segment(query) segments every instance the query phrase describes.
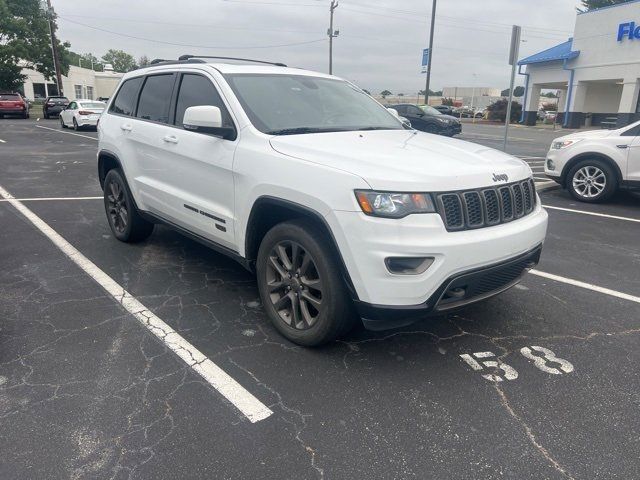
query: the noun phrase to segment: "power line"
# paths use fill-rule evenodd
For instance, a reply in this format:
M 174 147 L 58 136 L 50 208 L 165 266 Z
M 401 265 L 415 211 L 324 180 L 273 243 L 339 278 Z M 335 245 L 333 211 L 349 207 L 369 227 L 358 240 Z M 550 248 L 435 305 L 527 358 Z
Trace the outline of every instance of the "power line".
M 198 48 L 211 49 L 236 50 L 245 49 L 257 49 L 276 48 L 312 44 L 326 41 L 325 38 L 307 41 L 275 45 L 247 46 L 212 46 L 177 43 L 141 37 L 113 31 L 79 22 L 60 16 L 58 18 L 63 19 L 64 21 L 79 25 L 92 29 L 124 37 L 166 45 Z

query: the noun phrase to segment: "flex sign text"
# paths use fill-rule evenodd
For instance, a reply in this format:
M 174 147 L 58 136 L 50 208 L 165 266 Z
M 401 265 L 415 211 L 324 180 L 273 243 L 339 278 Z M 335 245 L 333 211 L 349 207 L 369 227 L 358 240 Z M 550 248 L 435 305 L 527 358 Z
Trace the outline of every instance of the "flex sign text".
M 617 37 L 617 41 L 621 42 L 625 37 L 631 40 L 640 39 L 640 26 L 636 26 L 636 22 L 626 22 L 619 25 Z

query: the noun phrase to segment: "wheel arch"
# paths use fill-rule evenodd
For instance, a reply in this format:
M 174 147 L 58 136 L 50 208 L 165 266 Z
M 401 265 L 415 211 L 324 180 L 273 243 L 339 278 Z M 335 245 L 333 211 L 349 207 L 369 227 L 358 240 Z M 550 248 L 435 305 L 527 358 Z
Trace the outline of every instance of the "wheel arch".
M 356 301 L 358 298 L 345 263 L 335 238 L 328 223 L 320 213 L 306 206 L 284 199 L 268 196 L 262 196 L 257 198 L 252 207 L 248 219 L 245 237 L 245 259 L 254 271 L 255 262 L 260 244 L 267 232 L 274 226 L 284 221 L 302 218 L 312 221 L 324 234 L 329 242 L 340 267 L 343 278 L 352 298 Z
M 107 174 L 109 170 L 116 168 L 122 168 L 121 162 L 116 155 L 111 152 L 105 150 L 101 150 L 98 154 L 98 176 L 100 185 L 103 190 L 104 188 L 104 181 Z
M 561 176 L 561 184 L 565 189 L 567 185 L 567 179 L 569 171 L 578 163 L 583 160 L 592 159 L 597 159 L 603 161 L 612 168 L 616 176 L 617 184 L 620 185 L 623 180 L 623 174 L 618 164 L 609 156 L 600 152 L 585 152 L 577 155 L 567 162 L 563 169 Z

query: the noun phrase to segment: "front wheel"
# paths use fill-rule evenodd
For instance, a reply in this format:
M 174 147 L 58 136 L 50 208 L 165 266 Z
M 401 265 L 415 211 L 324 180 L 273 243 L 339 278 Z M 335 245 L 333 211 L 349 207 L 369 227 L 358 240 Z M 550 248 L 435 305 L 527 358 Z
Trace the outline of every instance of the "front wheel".
M 262 303 L 270 320 L 279 332 L 294 343 L 305 346 L 317 346 L 335 339 L 352 328 L 355 318 L 352 312 L 352 305 L 341 275 L 335 253 L 325 234 L 310 221 L 299 219 L 278 224 L 266 234 L 260 246 L 256 265 L 258 286 Z
M 124 177 L 123 172 L 119 169 L 112 169 L 107 174 L 104 181 L 104 204 L 110 228 L 113 234 L 118 240 L 129 243 L 135 243 L 146 239 L 153 232 L 154 224 L 143 219 L 138 212 L 133 201 L 133 198 Z
M 606 163 L 597 159 L 587 159 L 578 163 L 569 171 L 566 182 L 569 191 L 573 197 L 580 201 L 591 203 L 596 203 L 605 201 L 611 197 L 617 189 L 617 180 L 614 170 Z

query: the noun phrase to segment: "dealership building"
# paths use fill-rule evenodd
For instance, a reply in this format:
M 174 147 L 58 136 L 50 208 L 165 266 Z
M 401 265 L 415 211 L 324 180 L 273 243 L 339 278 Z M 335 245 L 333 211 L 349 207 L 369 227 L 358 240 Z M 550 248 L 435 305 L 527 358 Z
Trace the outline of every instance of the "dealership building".
M 632 0 L 625 3 L 577 14 L 573 37 L 562 43 L 518 61 L 520 74 L 525 76 L 525 93 L 522 124 L 535 125 L 541 90 L 550 89 L 559 91 L 559 119 L 566 128 L 578 128 L 584 126 L 601 126 L 606 127 L 623 126 L 640 119 L 640 0 Z
M 87 99 L 108 98 L 113 94 L 123 74 L 115 72 L 108 63 L 102 72 L 70 65 L 66 76 L 62 75 L 62 83 L 64 95 L 70 99 Z M 50 96 L 58 95 L 56 84 L 51 80 L 46 79 L 43 74 L 33 69 L 23 68 L 21 73 L 26 76 L 22 90 L 26 98 L 33 100 Z

